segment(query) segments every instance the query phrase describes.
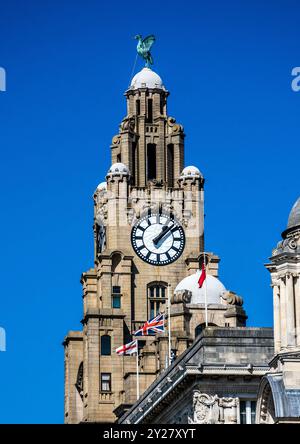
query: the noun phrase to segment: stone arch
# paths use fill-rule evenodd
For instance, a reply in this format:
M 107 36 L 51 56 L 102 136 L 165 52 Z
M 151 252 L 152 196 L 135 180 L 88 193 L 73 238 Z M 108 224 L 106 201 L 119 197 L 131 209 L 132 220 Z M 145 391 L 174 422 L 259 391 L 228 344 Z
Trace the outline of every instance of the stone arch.
M 273 424 L 275 421 L 275 407 L 272 390 L 269 380 L 265 376 L 262 380 L 259 391 L 256 412 L 256 424 Z
M 112 267 L 112 273 L 117 273 L 121 271 L 122 254 L 119 252 L 115 252 L 111 255 Z
M 148 318 L 151 318 L 155 316 L 159 313 L 164 311 L 167 303 L 167 291 L 168 283 L 164 281 L 152 281 L 147 284 L 147 296 L 148 314 Z

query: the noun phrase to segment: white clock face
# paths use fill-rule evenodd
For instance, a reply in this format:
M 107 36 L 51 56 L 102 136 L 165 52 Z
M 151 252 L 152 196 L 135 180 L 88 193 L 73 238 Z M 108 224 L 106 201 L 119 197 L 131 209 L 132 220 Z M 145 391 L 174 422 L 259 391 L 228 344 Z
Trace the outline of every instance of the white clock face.
M 167 265 L 175 261 L 181 255 L 185 245 L 185 238 L 183 229 L 179 223 L 172 217 L 163 213 L 150 213 L 139 219 L 132 229 L 131 238 L 133 248 L 141 259 L 148 263 L 155 265 Z

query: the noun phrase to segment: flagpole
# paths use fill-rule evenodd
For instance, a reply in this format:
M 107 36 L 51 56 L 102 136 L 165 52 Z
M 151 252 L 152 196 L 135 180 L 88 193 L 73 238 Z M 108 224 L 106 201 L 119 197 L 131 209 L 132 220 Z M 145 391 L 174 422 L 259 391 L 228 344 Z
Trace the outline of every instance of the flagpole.
M 208 315 L 207 298 L 207 281 L 206 264 L 206 259 L 205 250 L 204 253 L 204 261 L 205 277 L 204 286 L 205 304 L 205 326 L 208 327 Z
M 205 326 L 208 327 L 208 316 L 207 297 L 207 276 L 206 263 L 205 244 L 204 240 L 205 232 L 205 219 L 204 200 L 204 192 L 202 188 L 202 192 L 203 210 L 203 252 L 204 256 L 203 257 L 204 262 L 205 278 L 204 286 L 205 306 Z
M 170 286 L 168 283 L 168 347 L 169 363 L 169 367 L 171 364 L 171 319 L 170 306 L 171 308 L 170 299 Z
M 137 348 L 136 355 L 136 386 L 137 400 L 138 400 L 140 396 L 139 391 L 139 352 L 138 345 L 138 341 L 136 338 L 136 344 Z

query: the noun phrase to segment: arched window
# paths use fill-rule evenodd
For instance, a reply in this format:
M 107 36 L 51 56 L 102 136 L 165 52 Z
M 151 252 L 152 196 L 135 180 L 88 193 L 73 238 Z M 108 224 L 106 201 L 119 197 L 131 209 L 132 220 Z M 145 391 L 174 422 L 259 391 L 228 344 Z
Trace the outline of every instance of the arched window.
M 160 282 L 153 282 L 148 285 L 148 304 L 149 318 L 151 319 L 160 313 L 164 312 L 167 300 L 167 284 Z
M 154 144 L 148 144 L 147 147 L 147 179 L 149 180 L 156 179 L 156 173 L 157 175 L 156 168 L 156 145 Z
M 108 335 L 102 335 L 101 338 L 101 355 L 106 356 L 107 356 L 111 355 L 111 337 Z

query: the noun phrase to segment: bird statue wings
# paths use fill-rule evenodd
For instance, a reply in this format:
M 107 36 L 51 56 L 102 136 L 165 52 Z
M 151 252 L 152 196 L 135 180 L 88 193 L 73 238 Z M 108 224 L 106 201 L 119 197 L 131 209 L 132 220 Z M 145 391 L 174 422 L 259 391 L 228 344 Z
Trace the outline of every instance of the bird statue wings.
M 153 65 L 153 59 L 150 50 L 155 40 L 155 36 L 154 35 L 150 35 L 143 39 L 141 35 L 136 35 L 135 37 L 138 41 L 137 48 L 137 52 L 145 61 L 145 66 L 149 68 L 150 65 Z

